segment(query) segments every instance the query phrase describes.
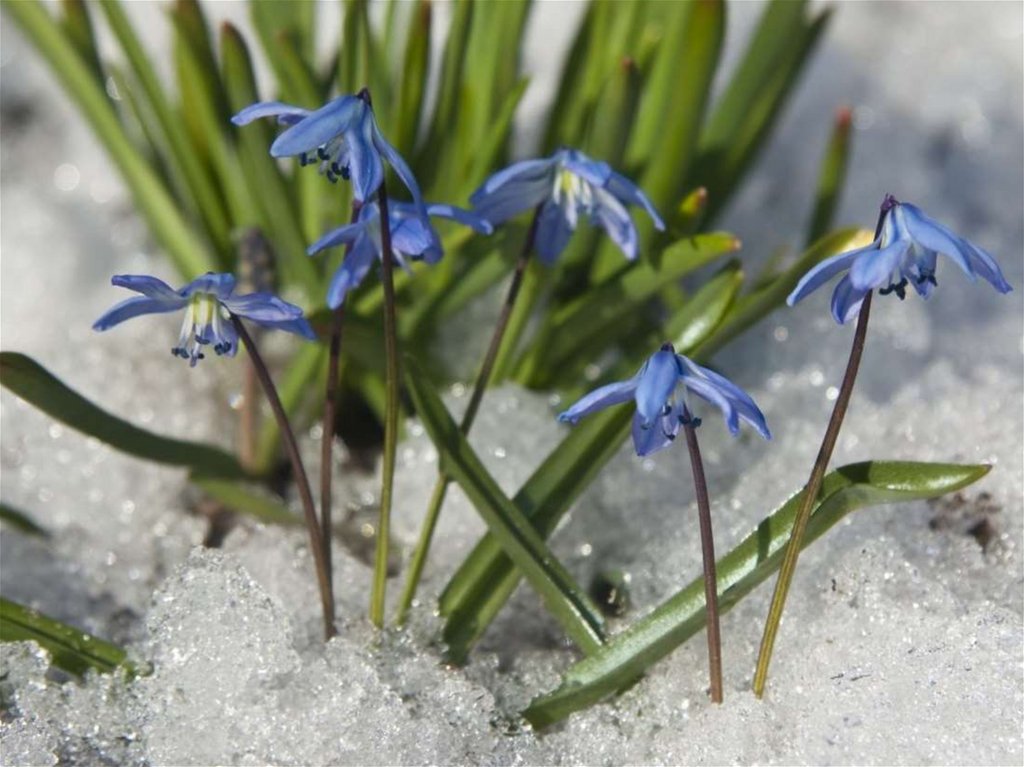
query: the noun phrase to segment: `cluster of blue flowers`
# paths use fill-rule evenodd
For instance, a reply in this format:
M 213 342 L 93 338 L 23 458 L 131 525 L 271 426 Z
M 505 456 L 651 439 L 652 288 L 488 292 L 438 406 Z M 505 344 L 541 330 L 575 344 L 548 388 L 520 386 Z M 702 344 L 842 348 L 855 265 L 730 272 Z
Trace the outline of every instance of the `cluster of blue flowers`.
M 635 184 L 609 167 L 574 149 L 560 149 L 549 157 L 518 162 L 494 174 L 471 196 L 472 212 L 449 205 L 425 203 L 412 170 L 378 128 L 366 91 L 337 98 L 317 111 L 277 102 L 261 102 L 245 108 L 232 119 L 239 126 L 271 116 L 286 128 L 269 148 L 272 157 L 298 157 L 301 164 L 316 164 L 328 180 L 349 179 L 360 210 L 357 221 L 330 231 L 308 248 L 309 255 L 344 244 L 350 249 L 328 286 L 326 305 L 337 309 L 366 276 L 375 259 L 382 259 L 381 214 L 373 197 L 383 182 L 385 163 L 393 169 L 412 196 L 412 202 L 388 202 L 392 254 L 403 268 L 412 260 L 435 264 L 442 256 L 441 244 L 430 217 L 445 217 L 489 235 L 495 226 L 531 209 L 536 215 L 535 249 L 541 261 L 551 266 L 564 250 L 582 218 L 602 228 L 630 261 L 638 256 L 638 233 L 627 206 L 643 208 L 660 231 L 666 227 L 649 199 Z M 1002 293 L 1012 290 L 991 255 L 956 235 L 912 205 L 886 195 L 878 237 L 870 245 L 827 259 L 808 272 L 787 299 L 791 306 L 841 272 L 847 271 L 832 295 L 832 314 L 840 324 L 856 316 L 866 295 L 872 291 L 904 297 L 908 286 L 927 299 L 936 285 L 937 255 L 947 255 L 973 280 L 980 275 Z M 637 454 L 648 455 L 672 443 L 682 423 L 698 424 L 684 393 L 690 392 L 720 409 L 733 435 L 743 419 L 769 440 L 766 419 L 750 397 L 724 377 L 689 360 L 666 344 L 653 354 L 633 378 L 599 388 L 558 416 L 571 424 L 595 410 L 633 399 L 636 403 L 633 437 Z M 267 293 L 234 296 L 234 278 L 225 274 L 207 274 L 176 291 L 153 276 L 116 276 L 112 283 L 143 294 L 116 305 L 93 325 L 103 331 L 135 316 L 187 309 L 181 336 L 172 352 L 196 365 L 207 345 L 217 354 L 235 355 L 238 337 L 226 317 L 236 315 L 266 326 L 316 338 L 300 309 Z

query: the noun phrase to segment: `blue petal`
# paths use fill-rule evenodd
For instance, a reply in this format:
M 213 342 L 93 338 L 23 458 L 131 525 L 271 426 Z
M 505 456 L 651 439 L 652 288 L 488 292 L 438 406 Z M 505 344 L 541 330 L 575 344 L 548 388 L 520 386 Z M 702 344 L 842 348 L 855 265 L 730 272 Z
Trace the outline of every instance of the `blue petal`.
M 270 293 L 264 292 L 259 292 L 238 296 L 233 296 L 220 301 L 231 313 L 262 323 L 284 321 L 289 321 L 302 316 L 302 309 Z
M 699 396 L 717 405 L 718 401 L 710 397 L 712 388 L 725 399 L 734 415 L 726 413 L 726 422 L 734 435 L 738 429 L 738 425 L 735 421 L 735 415 L 751 425 L 768 441 L 772 437 L 763 414 L 751 397 L 743 390 L 728 379 L 712 370 L 699 365 L 683 355 L 677 355 L 683 375 L 684 385 Z
M 375 127 L 372 110 L 366 109 L 360 117 L 358 124 L 351 130 L 346 130 L 344 139 L 347 143 L 350 155 L 349 169 L 354 198 L 360 202 L 367 202 L 374 196 L 384 179 L 384 169 L 382 160 L 374 139 Z M 419 191 L 414 182 L 414 196 L 418 197 Z
M 114 275 L 111 280 L 112 285 L 129 289 L 154 299 L 164 299 L 178 301 L 181 297 L 178 292 L 161 280 L 147 275 Z
M 548 266 L 552 265 L 565 248 L 573 232 L 564 212 L 560 206 L 549 200 L 545 202 L 540 212 L 535 239 L 535 246 L 541 262 Z M 495 220 L 488 215 L 489 220 Z
M 310 114 L 310 110 L 279 102 L 261 102 L 253 104 L 243 109 L 231 118 L 232 123 L 239 126 L 246 125 L 257 119 L 273 116 L 302 118 Z
M 604 187 L 622 201 L 642 206 L 651 218 L 659 231 L 665 231 L 665 224 L 650 200 L 640 188 L 624 176 L 613 171 Z
M 890 284 L 893 272 L 899 268 L 902 258 L 910 246 L 908 242 L 901 240 L 897 240 L 887 246 L 877 250 L 870 250 L 854 260 L 847 275 L 854 288 L 865 291 L 876 288 L 883 288 Z
M 593 185 L 599 187 L 605 187 L 613 173 L 610 167 L 606 162 L 593 160 L 578 150 L 561 150 L 554 155 L 560 159 L 561 166 Z
M 508 183 L 492 192 L 483 193 L 479 190 L 470 198 L 475 212 L 493 224 L 497 225 L 527 210 L 535 208 L 550 197 L 552 192 L 552 182 L 549 176 L 541 177 Z
M 1012 286 L 1007 282 L 994 258 L 986 251 L 965 240 L 964 242 L 969 248 L 968 255 L 969 261 L 974 270 L 987 281 L 999 292 L 1004 294 L 1012 291 Z
M 808 271 L 801 279 L 795 288 L 787 298 L 787 304 L 791 307 L 839 273 L 849 268 L 856 258 L 878 248 L 878 243 L 876 242 L 868 246 L 839 254 L 824 260 Z
M 601 226 L 629 260 L 635 260 L 637 256 L 638 240 L 636 228 L 629 214 L 616 197 L 607 191 L 598 187 L 592 190 L 596 200 L 595 213 Z
M 417 206 L 422 207 L 423 201 L 419 185 L 411 169 L 405 160 L 395 148 L 388 142 L 384 138 L 374 123 L 374 133 L 373 140 L 377 149 L 391 166 L 412 195 Z
M 270 153 L 273 157 L 284 157 L 302 154 L 325 144 L 344 132 L 351 130 L 362 113 L 367 108 L 365 102 L 354 96 L 343 96 L 308 114 L 306 118 L 279 135 L 271 146 Z
M 544 181 L 549 187 L 552 182 L 551 174 L 557 161 L 555 158 L 544 158 L 517 162 L 490 176 L 478 190 L 471 195 L 470 200 L 475 208 L 478 204 L 478 200 L 493 193 L 510 182 L 518 184 L 532 184 L 539 181 Z
M 354 242 L 366 229 L 366 225 L 365 221 L 359 221 L 356 223 L 342 226 L 330 231 L 307 248 L 307 254 L 311 256 L 325 249 Z
M 197 278 L 182 288 L 179 294 L 183 297 L 188 297 L 196 293 L 212 294 L 222 301 L 230 296 L 235 286 L 235 277 L 229 273 L 216 273 L 210 272 Z
M 923 248 L 943 254 L 952 259 L 968 276 L 973 282 L 976 278 L 975 272 L 969 259 L 970 245 L 945 227 L 927 216 L 917 207 L 908 203 L 900 203 L 894 211 L 899 224 L 917 244 Z
M 95 331 L 104 331 L 124 321 L 141 315 L 172 312 L 183 308 L 187 303 L 187 299 L 175 296 L 176 302 L 173 302 L 169 299 L 156 299 L 144 296 L 137 296 L 125 300 L 119 303 L 102 315 L 92 326 Z
M 298 317 L 293 319 L 273 321 L 254 320 L 259 324 L 263 326 L 295 334 L 312 341 L 317 340 L 317 335 L 305 317 Z
M 407 255 L 415 259 L 422 259 L 430 263 L 436 263 L 440 258 L 442 254 L 437 236 L 430 224 L 418 216 L 398 218 L 397 223 L 390 224 L 392 250 L 397 254 Z
M 632 378 L 625 381 L 612 383 L 598 388 L 586 395 L 566 410 L 558 415 L 558 421 L 575 424 L 583 417 L 610 406 L 623 403 L 633 398 L 638 384 L 640 373 Z
M 358 286 L 366 276 L 376 256 L 377 249 L 367 235 L 358 239 L 332 278 L 327 295 L 327 304 L 332 309 L 336 309 L 343 303 L 348 292 Z
M 671 445 L 675 439 L 680 428 L 681 409 L 674 402 L 667 411 L 648 426 L 644 425 L 643 419 L 639 412 L 635 413 L 632 424 L 632 434 L 634 446 L 637 455 L 643 457 L 659 451 Z
M 679 369 L 673 351 L 661 350 L 651 355 L 640 374 L 640 378 L 635 395 L 637 410 L 645 426 L 652 424 L 657 417 L 661 415 L 673 394 L 679 380 Z
M 837 323 L 844 324 L 859 314 L 862 302 L 871 289 L 858 289 L 853 286 L 849 275 L 845 275 L 837 285 L 832 295 L 831 308 L 832 314 Z
M 441 204 L 428 204 L 427 209 L 428 215 L 451 219 L 480 233 L 488 235 L 492 234 L 494 229 L 492 224 L 487 220 L 474 213 L 451 205 Z

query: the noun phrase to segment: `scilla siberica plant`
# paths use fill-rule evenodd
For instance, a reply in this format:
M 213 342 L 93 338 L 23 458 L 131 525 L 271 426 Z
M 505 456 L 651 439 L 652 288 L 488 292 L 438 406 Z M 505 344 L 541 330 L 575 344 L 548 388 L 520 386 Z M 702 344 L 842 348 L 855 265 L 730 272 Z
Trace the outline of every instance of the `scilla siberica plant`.
M 829 17 L 784 0 L 766 6 L 763 26 L 719 96 L 711 93 L 726 14 L 722 3 L 589 3 L 550 107 L 537 118 L 543 139 L 535 158 L 511 162 L 512 128 L 526 83 L 519 65 L 529 3 L 456 3 L 441 55 L 433 56 L 431 16 L 396 4 L 379 28 L 359 0 L 346 3 L 344 30 L 329 68 L 316 56 L 317 4 L 294 4 L 286 14 L 272 13 L 270 3 L 253 4 L 253 22 L 274 76 L 270 100 L 259 100 L 249 44 L 229 22 L 212 41 L 201 4 L 185 0 L 171 6 L 178 93 L 167 93 L 118 2 L 68 4 L 57 17 L 35 0 L 3 7 L 53 67 L 116 164 L 156 240 L 186 283 L 179 291 L 150 276 L 118 276 L 114 283 L 141 293 L 111 309 L 95 323 L 100 331 L 142 314 L 186 312 L 174 353 L 195 365 L 208 350 L 230 357 L 243 345 L 274 414 L 250 466 L 218 452 L 224 473 L 203 489 L 235 508 L 252 495 L 239 479 L 274 487 L 275 461 L 282 442 L 300 495 L 320 591 L 325 638 L 334 634 L 331 493 L 339 391 L 351 392 L 384 422 L 381 497 L 369 616 L 383 626 L 390 514 L 400 411 L 398 345 L 422 356 L 469 302 L 510 281 L 465 410 L 454 434 L 438 429 L 435 410 L 418 413 L 438 445 L 439 474 L 406 575 L 396 622 L 410 611 L 453 467 L 489 529 L 438 599 L 450 658 L 463 659 L 524 575 L 591 662 L 613 667 L 598 685 L 576 678 L 535 723 L 547 723 L 626 685 L 695 630 L 707 625 L 714 700 L 721 700 L 716 573 L 707 490 L 696 437 L 696 399 L 719 407 L 733 435 L 744 421 L 768 439 L 766 419 L 750 397 L 707 365 L 720 346 L 775 309 L 789 293 L 791 305 L 844 271 L 832 301 L 837 322 L 859 319 L 854 353 L 836 412 L 846 407 L 873 292 L 931 295 L 940 253 L 1005 293 L 1009 288 L 993 258 L 906 203 L 887 198 L 873 244 L 844 254 L 852 232 L 826 234 L 844 174 L 825 174 L 816 196 L 814 241 L 792 269 L 771 275 L 738 298 L 742 274 L 730 266 L 706 283 L 679 287 L 680 279 L 739 246 L 736 236 L 709 230 L 765 142 Z M 692 462 L 704 551 L 703 601 L 683 597 L 630 626 L 620 644 L 543 541 L 629 434 L 631 420 L 634 446 L 642 456 L 664 449 L 684 431 Z M 562 414 L 562 421 L 578 422 L 511 499 L 493 484 L 465 439 L 490 385 L 505 380 L 558 393 L 576 389 L 580 377 L 561 351 L 537 365 L 538 349 L 561 334 L 581 359 L 602 361 L 609 379 L 626 377 L 642 362 L 636 355 L 668 334 L 673 340 L 649 357 L 635 377 L 596 389 Z M 185 457 L 152 433 L 140 449 L 122 427 L 27 358 L 4 352 L 4 385 L 51 414 L 126 451 L 190 468 L 196 479 L 215 470 L 204 453 Z M 905 497 L 926 497 L 974 481 L 984 469 L 959 466 L 959 473 L 906 463 L 899 486 Z M 322 411 L 320 509 L 316 507 L 291 424 L 304 428 L 309 402 Z M 234 292 L 246 265 L 234 236 L 251 227 L 268 243 L 269 283 L 244 296 Z M 308 340 L 282 362 L 280 395 L 244 320 Z M 744 589 L 777 565 L 756 545 L 727 553 L 719 581 Z M 779 583 L 786 584 L 831 451 L 823 448 L 795 523 Z M 127 63 L 108 70 L 91 31 L 102 13 Z M 846 167 L 849 114 L 837 124 L 824 167 Z M 386 352 L 384 365 L 341 335 L 348 322 Z M 600 324 L 585 346 L 563 330 L 567 315 Z M 885 479 L 859 478 L 858 497 L 887 499 Z M 336 270 L 306 256 L 335 247 L 346 249 Z M 587 269 L 601 242 L 613 258 L 611 270 Z M 408 202 L 388 197 L 389 168 L 408 192 Z M 766 518 L 768 532 L 784 529 L 785 508 Z M 582 224 L 600 229 L 598 237 L 577 236 Z M 396 260 L 413 278 L 393 280 Z M 607 406 L 633 400 L 636 414 Z M 131 97 L 112 103 L 111 86 Z M 531 215 L 524 235 L 514 219 Z M 381 281 L 366 279 L 379 260 Z M 415 380 L 408 389 L 448 382 Z M 304 166 L 317 165 L 325 184 Z

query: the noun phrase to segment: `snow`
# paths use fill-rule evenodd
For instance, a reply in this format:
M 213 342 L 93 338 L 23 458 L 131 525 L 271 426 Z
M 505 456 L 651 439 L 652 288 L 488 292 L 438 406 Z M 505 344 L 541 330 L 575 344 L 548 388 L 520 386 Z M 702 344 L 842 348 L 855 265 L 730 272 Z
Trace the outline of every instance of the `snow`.
M 81 683 L 47 671 L 46 654 L 28 642 L 0 646 L 2 764 L 720 763 L 1022 763 L 1023 538 L 1024 344 L 1022 7 L 1018 4 L 844 4 L 750 183 L 725 213 L 721 225 L 743 237 L 751 264 L 785 243 L 796 248 L 834 109 L 854 105 L 854 152 L 838 221 L 870 226 L 884 191 L 910 201 L 996 254 L 1016 292 L 1002 297 L 943 263 L 934 300 L 877 300 L 862 370 L 833 464 L 877 457 L 993 463 L 991 475 L 953 498 L 857 511 L 802 555 L 763 703 L 748 692 L 771 586 L 763 586 L 723 618 L 726 705 L 709 704 L 703 640 L 683 645 L 629 692 L 537 736 L 515 714 L 533 695 L 551 689 L 576 655 L 529 588 L 520 588 L 462 670 L 443 666 L 431 604 L 484 527 L 460 490 L 451 489 L 409 629 L 376 635 L 365 621 L 371 568 L 355 548 L 335 546 L 340 636 L 322 645 L 312 565 L 303 532 L 245 522 L 229 534 L 221 551 L 200 548 L 205 528 L 182 472 L 136 461 L 62 427 L 5 392 L 1 395 L 3 498 L 54 532 L 45 542 L 0 530 L 3 594 L 124 645 L 153 665 L 153 675 L 133 680 L 93 674 Z M 2 31 L 2 347 L 31 354 L 78 390 L 139 425 L 176 436 L 230 445 L 239 385 L 231 362 L 187 368 L 167 355 L 177 327 L 139 321 L 98 336 L 89 324 L 120 295 L 105 279 L 113 272 L 166 273 L 101 149 L 9 22 Z M 805 480 L 841 376 L 853 329 L 832 323 L 824 290 L 792 310 L 780 311 L 718 355 L 716 365 L 753 395 L 767 415 L 775 438 L 769 445 L 747 432 L 733 440 L 710 412 L 701 431 L 719 550 L 724 552 Z M 700 552 L 685 454 L 674 450 L 640 461 L 625 444 L 553 537 L 553 548 L 582 583 L 608 568 L 629 573 L 632 607 L 623 620 L 636 619 L 699 573 Z M 564 433 L 549 397 L 507 386 L 488 394 L 471 441 L 505 490 L 512 492 Z M 436 450 L 413 421 L 399 455 L 394 534 L 410 548 L 437 470 Z M 378 478 L 343 469 L 335 481 L 336 507 L 372 521 Z M 756 6 L 731 6 L 729 64 L 756 18 Z M 539 32 L 557 27 L 560 4 L 540 4 Z M 995 531 L 984 548 L 970 533 L 982 519 Z M 307 455 L 318 454 L 315 428 L 299 438 Z M 445 395 L 455 411 L 466 402 L 464 387 Z

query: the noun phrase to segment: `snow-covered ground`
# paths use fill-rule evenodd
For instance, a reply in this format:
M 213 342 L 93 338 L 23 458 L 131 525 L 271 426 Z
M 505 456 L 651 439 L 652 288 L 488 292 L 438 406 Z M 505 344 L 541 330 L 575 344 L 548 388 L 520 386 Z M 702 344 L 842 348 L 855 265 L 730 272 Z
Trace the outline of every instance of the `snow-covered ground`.
M 376 638 L 365 622 L 368 564 L 342 547 L 335 549 L 341 635 L 325 647 L 317 641 L 318 609 L 304 535 L 246 522 L 229 535 L 222 551 L 200 549 L 205 523 L 187 512 L 191 501 L 182 472 L 133 460 L 59 426 L 6 393 L 1 394 L 3 500 L 26 510 L 55 534 L 44 544 L 4 527 L 0 535 L 3 594 L 130 647 L 154 666 L 154 674 L 129 684 L 106 676 L 63 685 L 46 676 L 46 660 L 30 645 L 3 646 L 0 687 L 8 712 L 0 723 L 3 764 L 776 763 L 1021 763 L 1024 709 L 1022 569 L 1024 404 L 1024 127 L 1022 123 L 1022 6 L 1017 3 L 848 3 L 838 5 L 833 24 L 751 181 L 720 222 L 743 239 L 751 263 L 801 236 L 816 169 L 836 106 L 854 105 L 854 152 L 838 222 L 870 226 L 884 191 L 913 202 L 996 255 L 1016 292 L 1003 297 L 944 263 L 933 301 L 878 299 L 857 392 L 833 462 L 887 458 L 994 463 L 991 474 L 956 499 L 861 510 L 844 521 L 802 556 L 764 703 L 748 690 L 771 587 L 763 586 L 723 619 L 726 705 L 708 703 L 703 641 L 684 645 L 630 692 L 540 736 L 522 728 L 513 713 L 534 694 L 551 689 L 575 655 L 529 588 L 519 590 L 463 671 L 441 666 L 431 601 L 483 528 L 459 491 L 451 492 L 410 631 Z M 168 434 L 229 444 L 237 369 L 230 364 L 181 365 L 166 355 L 177 328 L 154 317 L 100 336 L 88 330 L 93 318 L 120 297 L 106 279 L 114 272 L 169 273 L 152 252 L 111 166 L 39 60 L 4 18 L 0 56 L 2 125 L 1 348 L 29 353 L 86 395 L 138 424 Z M 853 328 L 831 322 L 825 289 L 793 310 L 782 310 L 720 354 L 715 363 L 756 397 L 776 436 L 770 445 L 748 434 L 733 441 L 712 417 L 702 431 L 720 551 L 725 551 L 805 480 L 841 376 Z M 620 567 L 631 576 L 633 620 L 699 573 L 700 553 L 684 455 L 672 450 L 642 462 L 625 445 L 554 538 L 555 550 L 584 583 L 597 571 Z M 515 489 L 563 432 L 546 397 L 506 386 L 488 396 L 472 440 L 507 491 Z M 411 545 L 436 471 L 436 453 L 417 425 L 400 453 L 395 533 Z M 372 504 L 378 481 L 346 471 L 336 483 L 337 505 Z M 759 8 L 743 3 L 731 8 L 727 63 L 734 62 Z M 539 3 L 536 35 L 564 35 L 574 5 Z M 996 531 L 985 550 L 967 531 L 984 518 Z M 212 4 L 213 15 L 243 15 L 235 5 Z M 317 453 L 317 434 L 303 435 L 303 449 Z M 151 31 L 164 22 L 150 6 Z

